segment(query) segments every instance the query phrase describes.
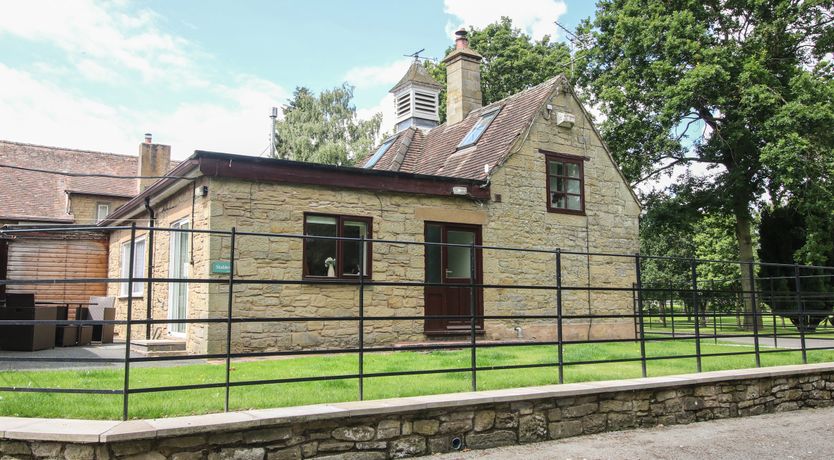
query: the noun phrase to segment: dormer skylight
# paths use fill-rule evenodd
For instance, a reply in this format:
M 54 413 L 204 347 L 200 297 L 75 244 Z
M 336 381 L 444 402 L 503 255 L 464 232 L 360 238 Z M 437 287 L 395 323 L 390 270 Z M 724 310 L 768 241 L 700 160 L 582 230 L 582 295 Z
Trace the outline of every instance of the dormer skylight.
M 387 151 L 396 139 L 396 137 L 392 137 L 383 143 L 373 155 L 370 159 L 362 168 L 368 169 L 373 168 Z
M 460 149 L 476 144 L 480 138 L 500 111 L 500 107 L 495 109 L 481 115 L 479 119 L 467 134 L 461 141 L 456 148 Z

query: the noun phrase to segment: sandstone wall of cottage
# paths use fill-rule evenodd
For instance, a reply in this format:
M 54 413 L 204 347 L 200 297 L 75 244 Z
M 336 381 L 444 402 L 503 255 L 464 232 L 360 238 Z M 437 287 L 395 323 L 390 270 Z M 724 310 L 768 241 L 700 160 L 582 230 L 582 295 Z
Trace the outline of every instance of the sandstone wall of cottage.
M 153 250 L 154 265 L 153 278 L 169 278 L 171 232 L 163 230 L 178 221 L 187 220 L 195 229 L 209 229 L 209 200 L 200 196 L 192 199 L 194 194 L 191 186 L 187 186 L 160 203 L 153 205 L 156 216 Z M 204 278 L 209 269 L 208 246 L 210 240 L 207 234 L 193 234 L 190 239 L 189 250 L 193 263 L 189 264 L 188 278 Z M 189 319 L 208 318 L 208 285 L 199 283 L 191 283 L 188 289 L 187 314 Z M 130 239 L 130 229 L 112 231 L 110 239 L 109 262 L 109 278 L 121 278 L 121 246 Z M 169 282 L 153 282 L 151 286 L 151 311 L 153 319 L 165 319 L 169 317 Z M 205 353 L 209 335 L 207 324 L 194 323 L 186 326 L 187 348 L 191 353 Z M 133 297 L 132 318 L 138 320 L 146 320 L 148 308 L 147 301 L 148 287 L 145 283 L 142 295 Z M 117 319 L 127 318 L 127 298 L 121 295 L 119 283 L 108 283 L 108 295 L 116 297 Z M 151 339 L 171 339 L 168 323 L 150 325 Z M 145 324 L 132 326 L 132 340 L 146 339 Z M 136 235 L 146 239 L 146 250 L 143 255 L 147 264 L 150 248 L 147 230 L 137 230 Z M 148 227 L 148 217 L 145 212 L 135 217 L 137 226 Z M 118 326 L 115 331 L 118 337 L 125 338 L 125 326 Z M 198 186 L 206 185 L 210 182 L 208 178 L 198 180 Z
M 312 212 L 372 217 L 372 238 L 423 242 L 424 222 L 414 216 L 422 210 L 447 215 L 450 219 L 457 214 L 465 215 L 471 220 L 484 221 L 487 217 L 480 205 L 465 198 L 434 197 L 309 186 L 262 183 L 226 179 L 212 182 L 212 227 L 228 229 L 234 226 L 241 231 L 303 235 L 304 212 Z M 274 285 L 240 284 L 235 287 L 234 299 L 235 317 L 316 317 L 357 316 L 359 289 L 354 285 Z M 235 350 L 274 350 L 319 347 L 341 348 L 358 346 L 358 323 L 354 321 L 327 321 L 236 323 L 233 332 Z M 240 235 L 236 242 L 235 279 L 241 281 L 264 279 L 302 280 L 302 239 Z M 418 245 L 377 243 L 373 245 L 372 276 L 374 281 L 422 281 L 424 277 L 423 248 Z M 417 287 L 368 286 L 364 293 L 365 314 L 371 316 L 423 316 L 423 290 Z M 422 320 L 405 321 L 367 321 L 366 326 L 366 345 L 424 340 Z M 211 285 L 210 309 L 216 316 L 226 315 L 228 286 Z M 211 260 L 229 260 L 229 237 L 214 236 Z M 224 349 L 225 331 L 211 340 L 210 349 Z
M 484 229 L 484 239 L 490 243 L 542 248 L 560 248 L 564 251 L 623 254 L 635 254 L 639 249 L 638 229 L 640 208 L 578 102 L 569 92 L 556 92 L 549 101 L 553 108 L 550 116 L 544 107 L 535 120 L 525 141 L 515 147 L 516 151 L 505 164 L 501 164 L 491 179 L 492 196 L 501 195 L 502 203 L 489 203 L 490 223 Z M 635 281 L 635 266 L 633 258 L 562 254 L 563 286 L 579 288 L 564 292 L 565 315 L 632 314 L 632 292 L 616 291 L 581 290 L 586 287 L 629 289 Z M 584 157 L 585 215 L 555 213 L 547 211 L 546 166 L 542 150 Z M 526 257 L 485 258 L 486 272 L 501 273 L 503 283 L 530 284 L 554 281 L 555 265 L 553 257 Z M 513 290 L 495 290 L 486 292 L 486 299 L 496 307 L 496 314 L 518 314 L 520 310 L 532 314 L 551 314 L 556 310 L 552 292 L 540 291 L 531 292 L 522 303 L 516 300 L 519 293 Z M 564 331 L 567 339 L 633 336 L 634 328 L 632 319 L 595 319 L 591 321 L 584 319 L 567 319 Z M 525 327 L 537 338 L 554 339 L 555 329 L 552 324 L 537 321 Z M 493 336 L 509 336 L 513 328 L 524 324 L 496 321 L 486 330 Z M 558 127 L 555 122 L 555 112 L 574 113 L 577 122 L 572 129 Z M 540 269 L 532 271 L 531 262 Z
M 128 201 L 128 199 L 104 195 L 92 195 L 72 194 L 69 201 L 69 213 L 74 217 L 74 223 L 79 224 L 93 225 L 97 223 L 97 205 L 102 204 L 108 204 L 111 212 Z

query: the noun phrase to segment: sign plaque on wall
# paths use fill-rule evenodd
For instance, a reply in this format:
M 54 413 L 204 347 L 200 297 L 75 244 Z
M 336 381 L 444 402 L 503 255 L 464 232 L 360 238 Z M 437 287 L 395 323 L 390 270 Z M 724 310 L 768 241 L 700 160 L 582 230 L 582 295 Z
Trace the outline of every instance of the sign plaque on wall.
M 211 261 L 211 274 L 230 274 L 230 261 Z

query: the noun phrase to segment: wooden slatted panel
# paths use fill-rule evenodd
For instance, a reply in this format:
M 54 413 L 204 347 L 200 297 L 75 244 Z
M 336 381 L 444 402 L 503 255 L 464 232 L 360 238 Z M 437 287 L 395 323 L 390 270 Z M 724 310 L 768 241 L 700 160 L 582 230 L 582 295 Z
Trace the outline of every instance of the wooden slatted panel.
M 8 250 L 8 279 L 12 280 L 102 278 L 107 278 L 107 240 L 51 239 L 20 239 L 10 242 Z M 14 293 L 35 292 L 37 301 L 88 302 L 91 296 L 106 296 L 106 283 L 57 283 L 53 284 L 10 285 L 7 292 Z

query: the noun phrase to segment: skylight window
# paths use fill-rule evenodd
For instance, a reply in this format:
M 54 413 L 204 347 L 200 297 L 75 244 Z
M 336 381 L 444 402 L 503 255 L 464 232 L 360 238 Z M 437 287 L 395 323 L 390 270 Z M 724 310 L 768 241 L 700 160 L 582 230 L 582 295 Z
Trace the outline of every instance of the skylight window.
M 367 169 L 373 168 L 376 164 L 386 152 L 397 137 L 392 137 L 392 138 L 384 142 L 373 155 L 370 159 L 363 167 Z
M 463 139 L 458 145 L 457 148 L 463 148 L 475 144 L 483 134 L 497 115 L 500 109 L 498 108 L 482 115 Z

